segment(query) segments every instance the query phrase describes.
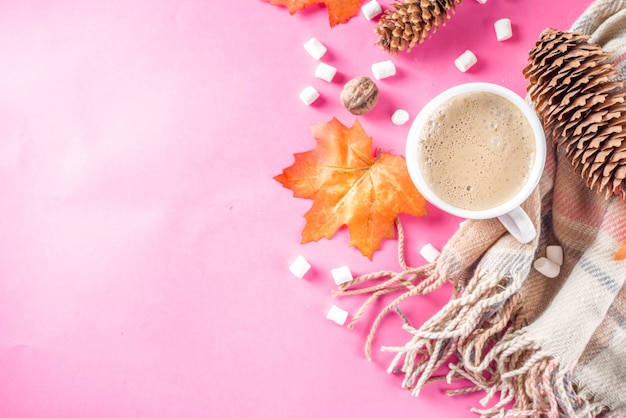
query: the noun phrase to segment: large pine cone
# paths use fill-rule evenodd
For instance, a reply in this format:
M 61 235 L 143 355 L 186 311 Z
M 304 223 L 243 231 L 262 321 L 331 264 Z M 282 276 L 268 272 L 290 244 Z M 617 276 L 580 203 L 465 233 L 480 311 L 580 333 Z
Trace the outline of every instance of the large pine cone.
M 607 199 L 613 195 L 619 195 L 626 200 L 626 110 L 624 85 L 612 61 L 611 55 L 603 51 L 600 45 L 588 42 L 589 37 L 580 33 L 559 31 L 554 29 L 546 29 L 541 35 L 539 40 L 529 54 L 529 64 L 522 72 L 529 81 L 528 93 L 538 115 L 542 120 L 546 132 L 551 134 L 553 144 L 571 163 L 576 171 L 585 179 L 587 186 L 600 192 L 605 192 Z
M 461 3 L 461 0 L 408 0 L 392 4 L 390 9 L 386 10 L 379 20 L 376 32 L 379 36 L 377 44 L 390 54 L 405 50 L 409 50 L 417 44 L 421 43 L 436 31 L 439 26 L 444 24 L 454 11 L 457 4 Z

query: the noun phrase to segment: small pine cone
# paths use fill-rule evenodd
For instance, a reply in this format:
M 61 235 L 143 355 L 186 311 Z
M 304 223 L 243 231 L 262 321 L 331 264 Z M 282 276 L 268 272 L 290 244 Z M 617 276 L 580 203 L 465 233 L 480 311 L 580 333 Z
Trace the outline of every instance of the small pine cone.
M 571 163 L 575 171 L 585 179 L 587 186 L 605 194 L 607 199 L 613 195 L 617 195 L 626 200 L 626 105 L 624 84 L 612 62 L 612 56 L 602 50 L 600 45 L 588 42 L 589 37 L 580 33 L 546 29 L 529 54 L 529 63 L 523 71 L 524 77 L 530 81 L 527 91 L 546 132 L 550 134 L 553 143 Z
M 386 10 L 379 20 L 376 32 L 380 39 L 375 43 L 381 46 L 384 50 L 391 54 L 406 50 L 408 51 L 417 44 L 421 43 L 434 33 L 440 25 L 444 25 L 454 11 L 457 4 L 461 3 L 461 0 L 405 0 L 391 4 L 391 8 Z

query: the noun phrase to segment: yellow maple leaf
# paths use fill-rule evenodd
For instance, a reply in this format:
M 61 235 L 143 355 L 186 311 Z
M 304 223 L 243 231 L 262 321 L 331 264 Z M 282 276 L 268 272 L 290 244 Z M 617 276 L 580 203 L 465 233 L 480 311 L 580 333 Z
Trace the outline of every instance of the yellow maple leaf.
M 404 157 L 378 152 L 372 156 L 372 138 L 367 135 L 357 119 L 352 127 L 347 127 L 334 118 L 328 122 L 321 122 L 311 129 L 318 143 L 313 150 L 295 154 L 295 163 L 274 178 L 293 192 L 295 197 L 313 199 L 313 205 L 305 215 L 306 224 L 302 232 L 302 244 L 322 238 L 330 239 L 341 226 L 347 226 L 350 233 L 350 244 L 358 248 L 362 254 L 371 259 L 374 252 L 378 250 L 383 239 L 395 237 L 395 220 L 398 214 L 405 213 L 418 217 L 426 215 L 426 202 L 414 186 L 409 176 Z
M 350 19 L 358 14 L 362 0 L 268 0 L 270 4 L 275 5 L 285 6 L 292 15 L 301 10 L 316 4 L 326 4 L 328 11 L 330 28 L 339 24 L 348 22 Z

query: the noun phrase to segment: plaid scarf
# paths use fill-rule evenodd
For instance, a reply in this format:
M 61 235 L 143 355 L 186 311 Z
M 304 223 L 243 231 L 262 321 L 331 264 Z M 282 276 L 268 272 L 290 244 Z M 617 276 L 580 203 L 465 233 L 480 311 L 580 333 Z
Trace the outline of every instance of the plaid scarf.
M 339 295 L 372 292 L 371 297 L 355 316 L 352 326 L 376 298 L 388 293 L 403 292 L 376 317 L 367 344 L 367 353 L 381 318 L 411 296 L 428 293 L 449 280 L 453 281 L 453 296 L 441 310 L 419 327 L 412 327 L 406 319 L 404 327 L 411 335 L 405 346 L 382 348 L 397 354 L 389 370 L 404 373 L 403 386 L 416 395 L 442 365 L 449 368 L 448 379 L 460 377 L 472 382 L 474 389 L 484 390 L 486 395 L 476 412 L 484 416 L 512 416 L 583 417 L 626 415 L 626 286 L 626 261 L 615 261 L 614 257 L 622 241 L 626 240 L 626 203 L 618 195 L 606 200 L 604 195 L 588 188 L 580 174 L 575 173 L 570 162 L 549 144 L 546 166 L 539 186 L 523 205 L 540 233 L 530 244 L 520 244 L 495 220 L 466 221 L 450 239 L 435 262 L 419 268 L 407 267 L 400 252 L 401 273 L 381 272 L 360 277 L 340 288 Z M 626 76 L 626 0 L 596 0 L 570 29 L 590 36 L 589 42 L 596 43 L 613 56 L 613 62 L 623 80 Z M 559 277 L 548 279 L 532 268 L 533 260 L 545 254 L 547 245 L 560 245 L 565 253 Z M 382 277 L 388 280 L 363 288 L 358 285 Z

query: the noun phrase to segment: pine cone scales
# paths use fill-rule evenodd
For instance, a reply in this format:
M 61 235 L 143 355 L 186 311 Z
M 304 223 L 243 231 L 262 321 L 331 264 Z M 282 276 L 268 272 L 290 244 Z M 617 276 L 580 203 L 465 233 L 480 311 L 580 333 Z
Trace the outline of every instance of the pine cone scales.
M 446 21 L 454 11 L 456 6 L 462 0 L 407 0 L 392 4 L 390 8 L 385 11 L 379 20 L 376 30 L 379 38 L 376 44 L 380 45 L 384 50 L 391 54 L 406 50 L 408 51 L 417 44 L 421 43 L 434 33 L 440 25 L 444 25 Z
M 589 37 L 579 33 L 546 29 L 529 54 L 529 63 L 523 71 L 524 76 L 529 80 L 528 93 L 538 115 L 542 120 L 546 132 L 551 134 L 553 143 L 571 163 L 575 171 L 585 179 L 587 186 L 605 194 L 607 199 L 613 195 L 617 195 L 626 200 L 626 105 L 624 84 L 611 61 L 611 55 L 603 51 L 601 46 L 588 42 Z

